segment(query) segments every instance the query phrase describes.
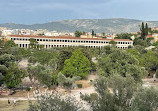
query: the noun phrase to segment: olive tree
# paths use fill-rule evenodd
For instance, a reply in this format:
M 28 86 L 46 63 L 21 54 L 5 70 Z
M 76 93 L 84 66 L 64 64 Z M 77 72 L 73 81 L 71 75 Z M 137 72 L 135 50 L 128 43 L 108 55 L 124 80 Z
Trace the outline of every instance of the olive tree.
M 134 99 L 130 102 L 132 103 L 131 106 L 131 111 L 157 111 L 158 109 L 158 89 L 152 88 L 143 88 L 139 89 L 139 91 L 135 94 Z
M 69 90 L 72 88 L 73 83 L 81 78 L 82 77 L 76 76 L 75 76 L 71 78 L 70 77 L 66 78 L 61 72 L 59 72 L 58 77 L 58 81 L 59 85 L 60 85 Z
M 28 111 L 83 111 L 82 104 L 74 99 L 74 97 L 65 97 L 63 98 L 59 95 L 45 95 L 47 96 L 43 96 L 39 97 L 35 103 L 31 103 Z
M 109 51 L 111 52 L 103 53 L 99 59 L 98 66 L 100 76 L 101 75 L 107 77 L 117 74 L 121 75 L 123 77 L 128 77 L 126 76 L 130 75 L 138 82 L 140 82 L 142 77 L 147 74 L 147 73 L 144 67 L 140 67 L 139 64 L 139 62 L 133 55 L 129 54 L 125 51 L 119 49 L 113 48 Z

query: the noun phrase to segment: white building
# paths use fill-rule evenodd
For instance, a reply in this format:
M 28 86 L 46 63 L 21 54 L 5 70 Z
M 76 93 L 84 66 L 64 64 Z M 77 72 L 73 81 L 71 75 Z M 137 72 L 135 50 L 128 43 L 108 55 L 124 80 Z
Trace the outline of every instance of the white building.
M 39 44 L 44 45 L 44 48 L 59 47 L 66 47 L 73 46 L 77 46 L 94 47 L 92 48 L 101 47 L 99 48 L 110 45 L 109 42 L 113 40 L 114 41 L 118 44 L 115 45 L 119 48 L 126 49 L 129 47 L 127 46 L 133 46 L 133 41 L 128 39 L 105 39 L 101 38 L 103 39 L 93 38 L 82 38 L 66 36 L 56 36 L 58 37 L 50 36 L 36 36 L 20 35 L 11 35 L 7 37 L 8 40 L 12 40 L 20 47 L 28 48 L 30 43 L 30 38 L 34 38 Z
M 2 32 L 2 36 L 6 36 L 11 35 L 13 34 L 13 30 L 3 30 Z

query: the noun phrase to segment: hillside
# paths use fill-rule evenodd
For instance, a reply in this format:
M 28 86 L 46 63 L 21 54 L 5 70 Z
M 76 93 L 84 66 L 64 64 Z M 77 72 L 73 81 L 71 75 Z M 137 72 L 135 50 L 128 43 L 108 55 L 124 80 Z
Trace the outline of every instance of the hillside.
M 12 23 L 0 24 L 0 27 L 5 27 L 17 29 L 34 29 L 32 30 L 39 29 L 47 29 L 51 31 L 53 30 L 65 32 L 65 31 L 74 32 L 76 30 L 84 31 L 88 31 L 88 32 L 92 30 L 92 28 L 96 32 L 116 33 L 129 32 L 137 32 L 139 29 L 139 25 L 140 25 L 142 21 L 141 20 L 129 19 L 118 18 L 115 18 L 111 19 L 83 19 L 69 20 L 65 20 L 57 21 L 41 24 L 26 25 L 22 24 L 16 24 Z M 158 21 L 147 21 L 148 25 L 152 27 L 158 26 Z

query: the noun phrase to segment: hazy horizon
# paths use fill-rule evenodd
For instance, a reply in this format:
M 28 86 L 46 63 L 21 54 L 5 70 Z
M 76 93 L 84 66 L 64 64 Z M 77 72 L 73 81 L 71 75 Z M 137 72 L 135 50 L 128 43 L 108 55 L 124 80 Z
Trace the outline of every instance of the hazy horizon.
M 1 24 L 18 24 L 29 25 L 42 24 L 53 22 L 55 22 L 67 20 L 101 20 L 106 19 L 104 20 L 113 19 L 124 19 L 135 20 L 147 22 L 154 22 L 154 19 L 153 21 L 151 20 L 152 21 L 142 20 L 131 18 L 98 18 L 92 19 L 94 18 L 85 19 L 87 18 L 83 19 L 82 18 L 80 19 L 64 19 L 51 21 L 47 22 L 39 23 L 34 23 L 30 24 L 24 23 L 18 23 L 10 22 L 0 23 Z M 158 21 L 158 20 L 157 19 L 157 21 Z

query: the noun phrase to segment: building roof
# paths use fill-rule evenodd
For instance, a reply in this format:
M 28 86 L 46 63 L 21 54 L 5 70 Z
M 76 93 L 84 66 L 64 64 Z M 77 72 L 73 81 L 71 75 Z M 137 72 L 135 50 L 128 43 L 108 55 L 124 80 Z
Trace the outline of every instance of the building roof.
M 41 36 L 27 35 L 11 35 L 8 37 L 20 37 L 33 38 L 48 38 L 52 39 L 50 38 L 55 39 L 74 39 L 87 40 L 101 40 L 112 41 L 110 40 L 117 41 L 131 41 L 133 40 L 125 39 L 112 39 L 98 38 L 81 38 L 69 36 Z
M 149 35 L 145 37 L 147 38 L 154 37 L 151 35 L 153 34 L 149 34 Z

